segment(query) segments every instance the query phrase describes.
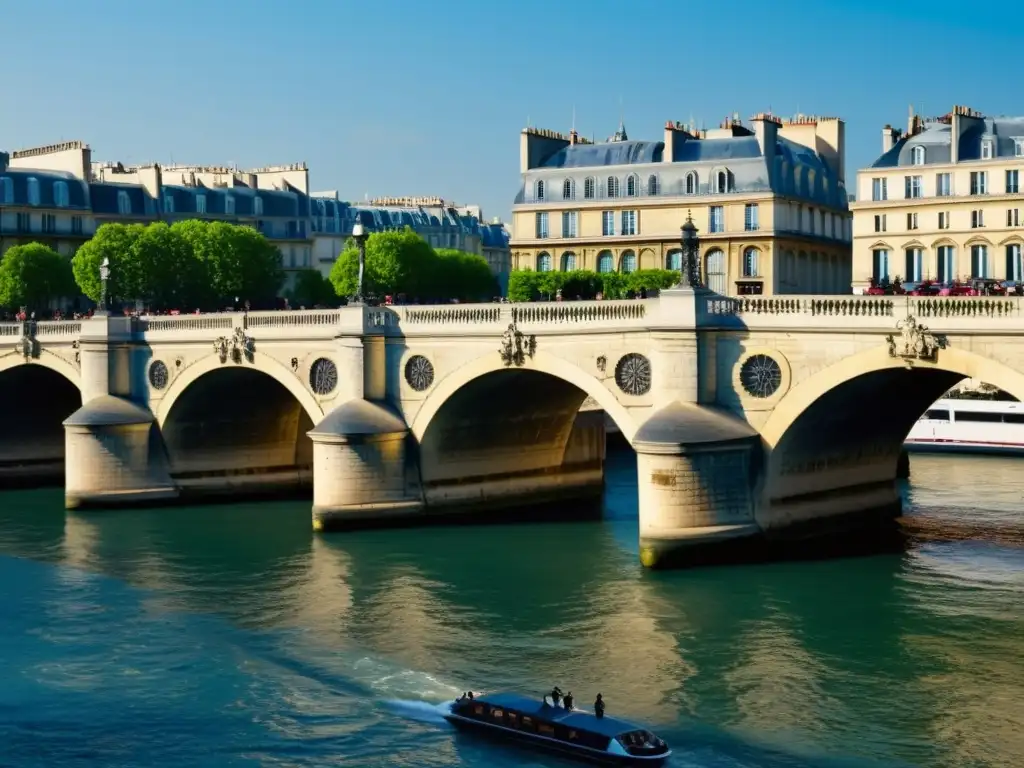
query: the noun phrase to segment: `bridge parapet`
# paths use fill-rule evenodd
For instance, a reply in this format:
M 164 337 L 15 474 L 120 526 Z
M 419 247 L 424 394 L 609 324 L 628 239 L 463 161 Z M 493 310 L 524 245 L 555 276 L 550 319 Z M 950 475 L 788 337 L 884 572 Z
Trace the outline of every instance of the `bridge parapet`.
M 36 337 L 43 336 L 60 339 L 64 338 L 69 339 L 77 338 L 81 332 L 82 325 L 81 321 L 17 321 L 0 323 L 0 337 Z
M 890 331 L 897 321 L 909 315 L 919 319 L 927 318 L 934 330 L 989 330 L 1024 326 L 1024 297 L 828 296 L 752 297 L 743 298 L 709 297 L 704 302 L 699 315 L 699 326 L 710 328 L 784 328 L 803 329 L 814 328 L 844 330 L 858 329 Z

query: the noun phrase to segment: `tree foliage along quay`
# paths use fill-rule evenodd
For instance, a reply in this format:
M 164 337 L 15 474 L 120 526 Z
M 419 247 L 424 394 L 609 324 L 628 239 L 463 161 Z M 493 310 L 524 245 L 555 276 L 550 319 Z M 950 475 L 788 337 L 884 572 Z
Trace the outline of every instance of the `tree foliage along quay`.
M 681 278 L 680 272 L 673 270 L 649 269 L 640 270 L 626 274 L 615 272 L 600 273 L 586 270 L 535 272 L 531 270 L 516 270 L 511 273 L 508 290 L 508 300 L 515 302 L 529 301 L 544 297 L 553 298 L 561 288 L 563 299 L 594 299 L 599 292 L 606 299 L 622 299 L 631 293 L 638 294 L 643 290 L 666 289 L 678 283 Z
M 40 243 L 31 243 L 11 247 L 0 261 L 0 305 L 15 310 L 24 306 L 31 310 L 47 308 L 52 300 L 72 296 L 77 293 L 69 260 L 49 247 Z
M 498 293 L 497 283 L 485 260 L 477 255 L 451 249 L 434 250 L 422 237 L 408 227 L 403 230 L 372 233 L 367 240 L 363 293 L 367 296 L 405 295 L 410 298 L 425 301 L 455 299 L 463 301 L 492 300 Z M 358 276 L 358 248 L 351 239 L 331 270 L 330 280 L 340 296 L 352 296 L 356 292 Z
M 273 305 L 284 280 L 280 251 L 254 228 L 221 222 L 186 220 L 170 225 L 160 222 L 146 225 L 109 223 L 100 226 L 93 237 L 79 248 L 72 261 L 75 283 L 90 300 L 99 302 L 102 290 L 99 270 L 104 258 L 108 259 L 111 270 L 108 289 L 113 300 L 120 302 L 142 301 L 151 310 L 173 309 L 216 308 L 234 302 L 235 297 L 250 301 L 254 307 Z

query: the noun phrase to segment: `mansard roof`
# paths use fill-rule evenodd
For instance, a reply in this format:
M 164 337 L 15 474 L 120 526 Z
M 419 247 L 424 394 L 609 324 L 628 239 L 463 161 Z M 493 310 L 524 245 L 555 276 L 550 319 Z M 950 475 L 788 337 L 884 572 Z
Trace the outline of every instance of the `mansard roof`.
M 963 161 L 980 160 L 983 141 L 993 141 L 994 158 L 1015 156 L 1016 146 L 1014 139 L 1024 139 L 1024 117 L 983 117 L 968 121 L 958 140 L 958 160 Z M 912 166 L 914 147 L 924 147 L 924 165 L 949 164 L 952 160 L 952 127 L 950 121 L 936 120 L 927 123 L 921 132 L 900 138 L 891 149 L 877 158 L 871 168 L 887 168 Z
M 579 168 L 599 166 L 608 166 L 660 162 L 664 148 L 664 141 L 611 141 L 600 143 L 570 145 L 560 150 L 544 161 L 541 167 L 548 168 Z
M 9 178 L 12 195 L 12 201 L 7 205 L 30 206 L 28 195 L 29 179 L 34 178 L 39 182 L 39 203 L 33 207 L 45 208 L 57 208 L 55 185 L 60 182 L 66 183 L 68 191 L 68 204 L 65 208 L 74 209 L 87 209 L 89 205 L 89 194 L 85 184 L 71 173 L 27 168 L 7 168 L 0 171 L 0 178 Z M 0 192 L 0 204 L 3 204 L 2 190 Z
M 121 192 L 125 193 L 129 198 L 131 205 L 131 214 L 136 216 L 153 214 L 155 210 L 153 200 L 141 185 L 116 183 L 92 182 L 89 185 L 92 212 L 103 214 L 119 215 L 120 211 L 118 199 Z

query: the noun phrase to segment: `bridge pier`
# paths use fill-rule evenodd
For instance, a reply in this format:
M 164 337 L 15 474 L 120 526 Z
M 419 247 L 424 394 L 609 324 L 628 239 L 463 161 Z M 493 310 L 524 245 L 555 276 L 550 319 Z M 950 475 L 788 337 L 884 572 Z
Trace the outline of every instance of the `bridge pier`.
M 336 408 L 308 433 L 313 443 L 313 484 L 314 494 L 312 516 L 313 529 L 318 531 L 373 526 L 423 513 L 424 505 L 416 483 L 409 476 L 410 464 L 407 460 L 408 428 L 404 421 L 383 405 L 362 399 L 353 399 Z
M 754 487 L 760 443 L 758 433 L 747 424 L 714 409 L 687 403 L 675 402 L 658 411 L 638 431 L 634 440 L 638 471 L 640 560 L 649 569 L 682 566 L 728 558 L 759 542 L 761 531 L 754 518 Z

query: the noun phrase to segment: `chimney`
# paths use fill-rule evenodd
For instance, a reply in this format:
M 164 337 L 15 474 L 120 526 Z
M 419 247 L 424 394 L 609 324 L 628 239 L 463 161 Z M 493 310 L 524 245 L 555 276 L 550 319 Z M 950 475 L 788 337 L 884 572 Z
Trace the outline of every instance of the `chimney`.
M 959 151 L 960 141 L 964 134 L 978 123 L 982 117 L 980 113 L 966 106 L 959 105 L 953 107 L 951 115 L 951 162 L 956 164 L 959 160 Z
M 669 163 L 673 162 L 674 154 L 674 148 L 677 144 L 681 145 L 686 141 L 692 137 L 683 124 L 679 122 L 667 121 L 664 130 L 664 147 L 662 155 L 663 162 Z
M 888 124 L 882 128 L 882 154 L 889 152 L 901 138 L 901 134 L 899 130 L 893 128 Z
M 569 135 L 569 140 L 570 146 L 576 145 L 578 142 L 578 134 L 576 130 L 572 129 Z
M 755 115 L 751 120 L 754 134 L 757 139 L 762 155 L 766 158 L 772 158 L 775 154 L 775 147 L 777 142 L 778 130 L 781 121 L 769 113 L 762 112 Z

